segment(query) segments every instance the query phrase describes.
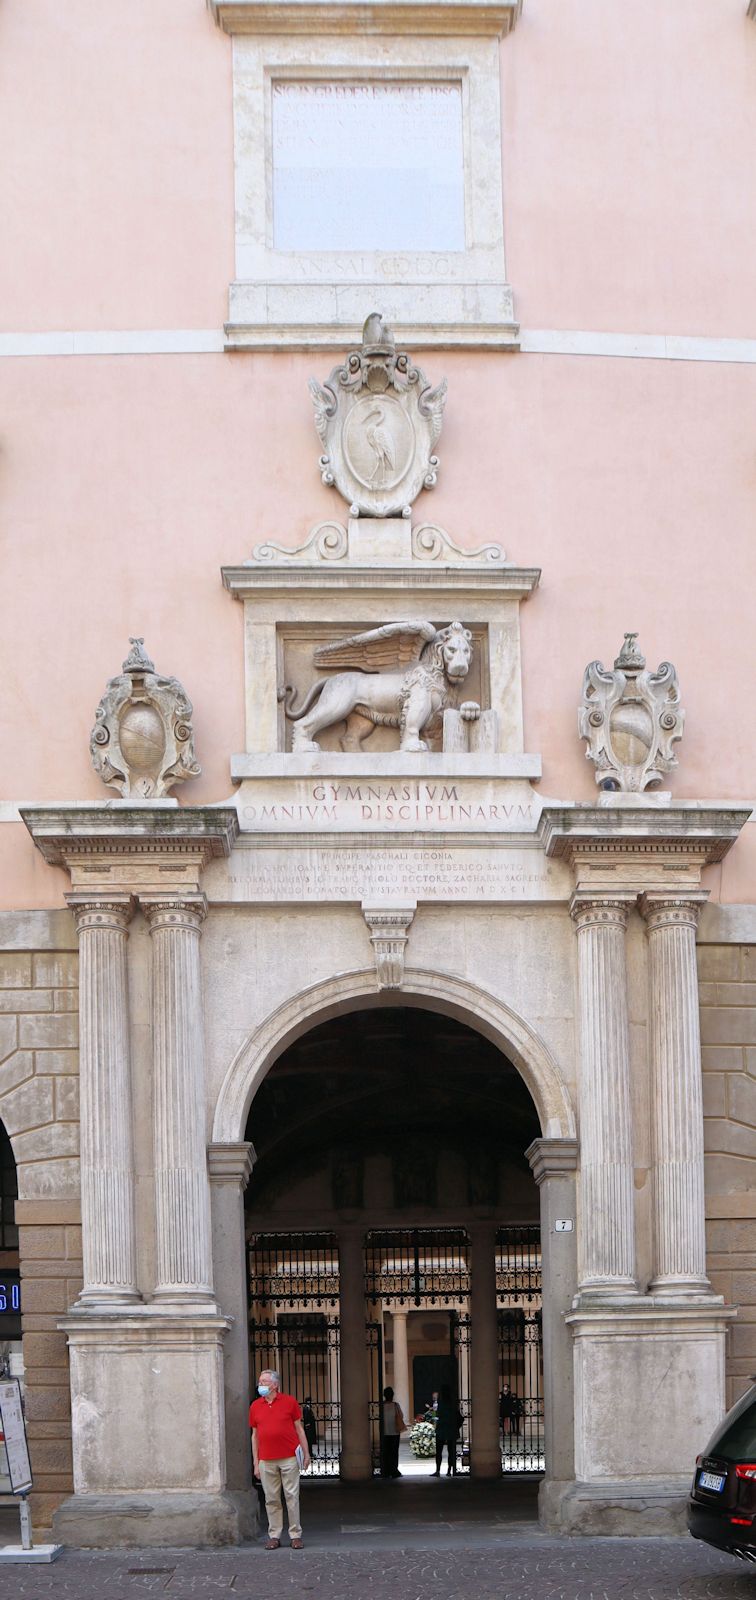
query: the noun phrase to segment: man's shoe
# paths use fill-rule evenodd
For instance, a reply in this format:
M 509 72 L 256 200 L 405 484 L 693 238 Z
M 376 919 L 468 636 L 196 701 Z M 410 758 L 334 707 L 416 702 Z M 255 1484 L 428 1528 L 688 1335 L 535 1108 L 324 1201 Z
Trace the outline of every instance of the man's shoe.
M 296 1539 L 291 1539 L 291 1548 L 296 1550 L 303 1549 L 303 1540 L 300 1538 Z
M 264 1548 L 267 1550 L 274 1550 L 280 1548 L 280 1540 L 275 1538 L 269 1538 L 265 1544 Z

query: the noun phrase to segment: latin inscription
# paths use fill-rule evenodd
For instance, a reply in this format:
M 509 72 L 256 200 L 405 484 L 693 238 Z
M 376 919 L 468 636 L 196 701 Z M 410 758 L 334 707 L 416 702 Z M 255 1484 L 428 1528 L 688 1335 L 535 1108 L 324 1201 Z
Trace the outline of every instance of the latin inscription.
M 484 849 L 421 849 L 320 849 L 316 851 L 296 849 L 237 850 L 229 863 L 214 863 L 207 869 L 204 882 L 211 900 L 291 902 L 361 900 L 373 896 L 391 898 L 404 896 L 422 901 L 528 901 L 567 897 L 569 887 L 562 864 L 548 863 L 538 851 L 508 852 Z
M 403 829 L 422 827 L 457 828 L 497 828 L 512 831 L 530 831 L 537 820 L 533 798 L 491 798 L 484 790 L 476 794 L 466 786 L 454 783 L 407 781 L 385 784 L 328 781 L 298 786 L 298 794 L 241 801 L 240 820 L 243 830 L 308 828 L 392 826 Z

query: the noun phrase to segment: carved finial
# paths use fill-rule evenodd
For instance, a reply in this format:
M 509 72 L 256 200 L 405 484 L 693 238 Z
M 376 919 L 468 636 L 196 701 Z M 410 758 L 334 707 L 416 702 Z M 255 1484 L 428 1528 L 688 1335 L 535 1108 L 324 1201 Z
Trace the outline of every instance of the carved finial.
M 622 671 L 628 676 L 634 676 L 645 668 L 646 662 L 645 658 L 636 647 L 636 643 L 638 636 L 637 632 L 624 634 L 624 642 L 620 652 L 614 663 L 615 670 Z
M 195 757 L 191 722 L 192 705 L 178 679 L 159 676 L 143 647 L 144 639 L 130 638 L 131 648 L 123 665 L 122 674 L 110 680 L 98 708 L 90 740 L 92 766 L 105 783 L 115 788 L 124 797 L 155 799 L 164 797 L 175 784 L 200 774 L 201 768 Z
M 132 647 L 123 663 L 123 672 L 132 673 L 155 672 L 154 664 L 144 649 L 144 637 L 130 637 L 130 643 Z
M 395 340 L 392 330 L 384 321 L 381 314 L 373 311 L 367 318 L 363 326 L 362 345 L 362 355 L 385 354 L 392 354 L 395 349 Z
M 637 646 L 638 633 L 626 633 L 623 646 L 614 663 L 614 672 L 607 672 L 599 660 L 592 661 L 585 670 L 582 701 L 578 715 L 579 735 L 587 741 L 586 757 L 594 763 L 596 783 L 603 790 L 625 793 L 638 793 L 659 787 L 665 774 L 678 765 L 671 746 L 682 738 L 685 714 L 681 708 L 676 670 L 670 662 L 661 663 L 656 673 L 647 672 L 645 659 Z
M 435 485 L 439 460 L 433 451 L 440 434 L 447 387 L 445 378 L 432 389 L 421 370 L 413 365 L 405 352 L 397 352 L 393 333 L 377 311 L 365 319 L 362 347 L 352 350 L 343 363 L 333 369 L 324 385 L 312 377 L 308 383 L 315 410 L 315 425 L 322 445 L 319 463 L 323 483 L 336 488 L 350 506 L 350 515 L 379 518 L 407 515 L 421 488 Z

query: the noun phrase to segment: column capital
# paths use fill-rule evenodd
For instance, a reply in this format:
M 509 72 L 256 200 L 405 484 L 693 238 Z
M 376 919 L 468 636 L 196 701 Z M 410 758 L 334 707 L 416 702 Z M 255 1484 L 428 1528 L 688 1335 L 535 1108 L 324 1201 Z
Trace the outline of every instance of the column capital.
M 578 1143 L 576 1139 L 566 1138 L 538 1138 L 531 1143 L 525 1153 L 535 1180 L 539 1187 L 547 1179 L 571 1174 L 576 1171 L 578 1156 Z
M 256 1160 L 256 1153 L 252 1142 L 243 1141 L 236 1143 L 209 1143 L 207 1148 L 208 1171 L 211 1184 L 235 1183 L 243 1190 L 248 1185 Z
M 639 902 L 639 909 L 647 924 L 647 930 L 649 934 L 664 928 L 675 927 L 689 927 L 696 931 L 701 910 L 708 897 L 708 891 L 702 890 L 675 894 L 668 891 L 648 892 L 642 895 Z
M 596 891 L 576 890 L 572 895 L 569 906 L 570 914 L 578 931 L 590 927 L 626 927 L 629 912 L 637 899 L 634 893 L 601 893 Z
M 133 895 L 125 891 L 121 893 L 112 891 L 92 892 L 78 891 L 66 894 L 66 901 L 74 916 L 78 933 L 92 929 L 108 929 L 112 931 L 125 932 L 134 913 L 136 903 Z
M 203 892 L 195 892 L 190 894 L 168 894 L 140 899 L 140 905 L 151 932 L 164 929 L 175 931 L 182 929 L 198 933 L 207 914 L 207 899 Z

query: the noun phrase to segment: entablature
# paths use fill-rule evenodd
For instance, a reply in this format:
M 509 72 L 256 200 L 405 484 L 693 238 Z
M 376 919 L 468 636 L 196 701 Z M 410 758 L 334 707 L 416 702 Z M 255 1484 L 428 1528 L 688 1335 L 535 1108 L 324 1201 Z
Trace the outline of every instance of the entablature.
M 211 860 L 228 856 L 239 830 L 235 807 L 180 807 L 175 801 L 134 803 L 31 805 L 21 807 L 21 816 L 46 862 L 69 870 L 73 889 L 80 894 L 119 890 L 142 894 L 195 893 L 204 869 Z
M 681 893 L 699 888 L 703 867 L 720 862 L 731 848 L 751 814 L 751 807 L 701 802 L 680 802 L 664 807 L 641 801 L 630 806 L 544 805 L 536 832 L 548 858 L 566 861 L 573 871 L 577 892 L 587 895 L 631 894 L 632 898 L 645 892 Z
M 220 27 L 229 34 L 343 34 L 434 35 L 438 36 L 481 35 L 502 37 L 512 31 L 521 13 L 523 0 L 368 0 L 277 0 L 208 0 L 209 9 Z

